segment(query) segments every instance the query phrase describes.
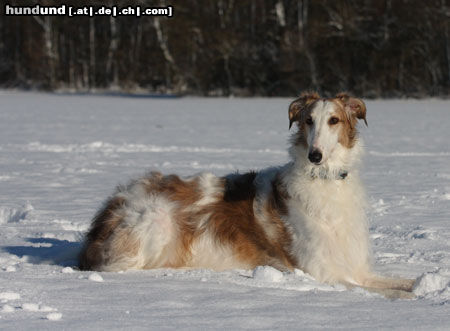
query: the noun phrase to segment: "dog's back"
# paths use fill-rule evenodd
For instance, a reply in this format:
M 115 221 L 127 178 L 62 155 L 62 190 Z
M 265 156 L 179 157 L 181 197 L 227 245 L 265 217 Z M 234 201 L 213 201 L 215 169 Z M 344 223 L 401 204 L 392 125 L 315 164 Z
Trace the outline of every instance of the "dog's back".
M 128 269 L 168 267 L 178 268 L 185 267 L 221 270 L 233 268 L 253 268 L 258 265 L 272 265 L 281 269 L 292 269 L 294 262 L 288 253 L 288 235 L 280 217 L 281 211 L 277 210 L 280 198 L 272 195 L 272 201 L 268 201 L 264 211 L 270 214 L 270 225 L 265 218 L 262 224 L 255 215 L 254 209 L 257 186 L 255 182 L 256 173 L 251 172 L 246 174 L 234 174 L 221 178 L 208 174 L 182 179 L 175 175 L 165 176 L 154 173 L 119 189 L 114 196 L 107 201 L 104 207 L 95 217 L 80 257 L 80 268 L 86 269 L 114 271 Z

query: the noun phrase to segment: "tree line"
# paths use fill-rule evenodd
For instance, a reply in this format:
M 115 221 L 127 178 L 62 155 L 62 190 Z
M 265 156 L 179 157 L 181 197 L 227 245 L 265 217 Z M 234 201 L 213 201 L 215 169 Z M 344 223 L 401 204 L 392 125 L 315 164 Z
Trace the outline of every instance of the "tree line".
M 93 18 L 85 16 L 5 16 L 3 5 L 0 21 L 0 86 L 8 88 L 84 91 L 114 90 L 135 93 L 145 93 L 252 96 L 292 96 L 307 88 L 329 95 L 344 90 L 363 97 L 448 96 L 450 89 L 450 51 L 449 36 L 450 8 L 445 0 L 238 0 L 205 0 L 163 1 L 123 0 L 85 1 L 66 0 L 64 4 L 77 7 L 85 5 L 125 7 L 129 6 L 156 7 L 172 5 L 174 17 L 97 16 Z M 8 0 L 10 6 L 39 5 L 61 5 L 56 1 L 36 1 Z

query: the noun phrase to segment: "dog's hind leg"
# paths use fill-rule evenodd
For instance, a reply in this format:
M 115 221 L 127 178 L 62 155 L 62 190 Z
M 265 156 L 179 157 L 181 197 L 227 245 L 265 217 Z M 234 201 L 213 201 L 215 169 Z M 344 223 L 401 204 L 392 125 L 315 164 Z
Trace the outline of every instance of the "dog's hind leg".
M 344 284 L 349 288 L 360 287 L 370 292 L 380 294 L 387 298 L 394 299 L 411 299 L 415 298 L 414 292 L 412 294 L 414 284 L 416 280 L 414 279 L 386 278 L 374 275 L 370 275 L 361 282 L 362 283 L 357 285 L 349 283 Z
M 388 288 L 380 288 L 364 286 L 357 285 L 350 283 L 346 283 L 345 281 L 344 285 L 349 289 L 352 289 L 358 287 L 372 293 L 376 293 L 381 295 L 388 299 L 413 299 L 416 297 L 415 294 L 410 291 Z
M 362 287 L 365 289 L 370 292 L 380 294 L 389 299 L 413 299 L 416 297 L 414 293 L 409 291 L 398 290 L 394 289 L 384 289 L 374 288 Z
M 362 285 L 368 287 L 373 288 L 386 289 L 399 290 L 408 292 L 412 292 L 414 284 L 416 280 L 414 279 L 389 278 L 382 277 L 374 275 L 365 280 Z

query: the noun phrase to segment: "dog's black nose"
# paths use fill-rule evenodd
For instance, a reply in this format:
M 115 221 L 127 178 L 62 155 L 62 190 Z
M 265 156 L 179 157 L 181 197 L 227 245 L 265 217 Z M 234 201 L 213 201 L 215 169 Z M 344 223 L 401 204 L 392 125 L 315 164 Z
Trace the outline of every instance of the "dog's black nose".
M 308 157 L 311 162 L 317 164 L 322 160 L 322 153 L 318 150 L 313 150 L 313 151 L 309 153 Z

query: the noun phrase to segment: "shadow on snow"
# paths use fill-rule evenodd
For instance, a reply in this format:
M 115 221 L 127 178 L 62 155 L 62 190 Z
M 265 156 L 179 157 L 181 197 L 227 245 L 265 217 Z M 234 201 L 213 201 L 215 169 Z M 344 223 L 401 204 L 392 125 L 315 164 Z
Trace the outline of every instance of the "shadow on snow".
M 26 241 L 30 243 L 30 245 L 24 246 L 7 246 L 2 248 L 3 251 L 17 256 L 20 258 L 26 257 L 27 262 L 35 264 L 53 264 L 63 266 L 78 266 L 77 257 L 81 247 L 81 242 L 73 242 L 51 238 L 27 238 Z

